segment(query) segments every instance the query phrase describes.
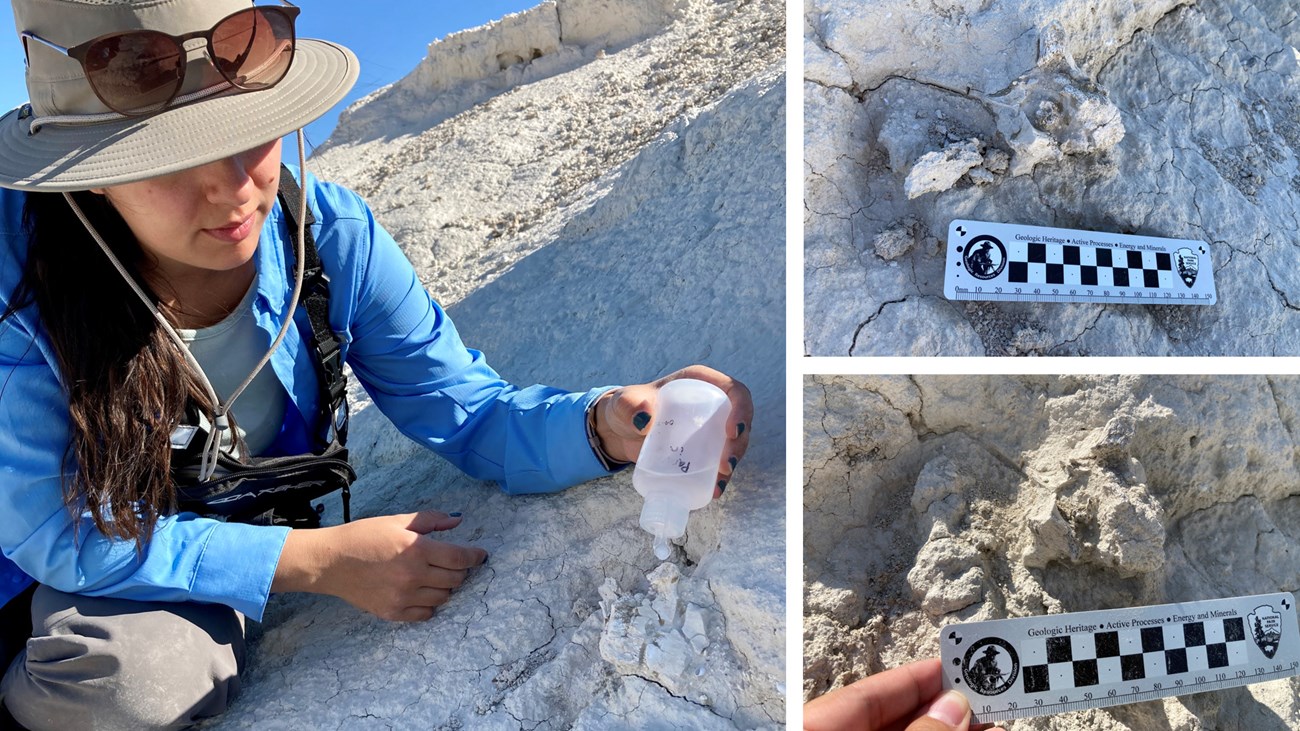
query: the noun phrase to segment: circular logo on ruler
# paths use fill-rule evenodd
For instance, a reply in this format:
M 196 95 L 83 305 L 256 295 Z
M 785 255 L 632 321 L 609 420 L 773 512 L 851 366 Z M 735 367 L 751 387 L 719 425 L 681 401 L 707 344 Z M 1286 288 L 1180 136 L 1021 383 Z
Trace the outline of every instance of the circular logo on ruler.
M 987 696 L 998 695 L 1007 691 L 1013 686 L 1019 674 L 1020 664 L 1018 656 L 1011 644 L 1001 638 L 991 637 L 976 641 L 966 652 L 962 666 L 962 676 L 968 686 L 977 693 Z
M 1005 248 L 998 238 L 988 235 L 981 235 L 975 237 L 965 244 L 962 250 L 964 267 L 973 276 L 982 280 L 992 279 L 1000 274 L 1006 266 L 1007 256 Z

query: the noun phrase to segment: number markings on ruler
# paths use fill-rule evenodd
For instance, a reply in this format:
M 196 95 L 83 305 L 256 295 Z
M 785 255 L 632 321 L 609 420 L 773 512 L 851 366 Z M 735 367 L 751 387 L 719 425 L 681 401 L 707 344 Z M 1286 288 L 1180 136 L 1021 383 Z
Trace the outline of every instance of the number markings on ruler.
M 944 627 L 941 636 L 944 687 L 961 690 L 970 700 L 976 724 L 1116 705 L 1246 685 L 1300 674 L 1300 630 L 1297 626 L 1295 600 L 1290 593 L 1177 604 L 969 623 Z
M 1200 241 L 1148 237 L 955 219 L 950 226 L 945 269 L 945 296 L 951 300 L 1025 301 L 1038 302 L 1104 302 L 1138 304 L 1214 304 L 1216 296 L 1208 246 Z

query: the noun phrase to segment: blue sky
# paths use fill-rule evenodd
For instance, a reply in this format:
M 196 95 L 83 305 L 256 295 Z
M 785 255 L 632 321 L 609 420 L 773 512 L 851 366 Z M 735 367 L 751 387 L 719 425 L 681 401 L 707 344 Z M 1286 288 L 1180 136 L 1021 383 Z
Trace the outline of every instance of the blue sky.
M 345 45 L 356 53 L 361 63 L 361 75 L 351 94 L 321 119 L 309 126 L 306 131 L 310 143 L 322 143 L 336 124 L 338 113 L 355 100 L 405 75 L 425 56 L 428 43 L 455 31 L 481 25 L 510 13 L 537 6 L 542 0 L 483 0 L 444 2 L 401 0 L 362 3 L 339 0 L 301 0 L 298 4 L 303 10 L 298 22 L 298 32 L 301 37 L 325 38 Z M 6 111 L 28 100 L 23 73 L 23 51 L 12 25 L 12 14 L 2 13 L 4 30 L 0 35 L 0 106 Z M 286 160 L 292 152 L 286 147 Z

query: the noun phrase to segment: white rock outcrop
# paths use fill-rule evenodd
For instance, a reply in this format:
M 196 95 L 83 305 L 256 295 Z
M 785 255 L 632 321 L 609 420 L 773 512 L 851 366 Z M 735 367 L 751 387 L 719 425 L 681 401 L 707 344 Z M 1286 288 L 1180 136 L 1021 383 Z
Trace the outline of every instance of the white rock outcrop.
M 535 7 L 509 16 L 485 26 L 454 33 L 430 43 L 426 58 L 406 77 L 374 92 L 341 115 L 339 128 L 320 149 L 376 137 L 398 136 L 414 127 L 427 128 L 489 99 L 500 92 L 570 71 L 610 51 L 661 33 L 690 6 L 683 0 L 546 0 Z
M 1162 376 L 817 376 L 805 386 L 805 699 L 878 671 L 939 654 L 938 630 L 948 623 L 1300 590 L 1300 471 L 1295 460 L 1300 424 L 1300 377 Z M 1277 729 L 1300 727 L 1300 678 L 1217 692 L 1015 722 L 1010 731 Z
M 641 504 L 627 472 L 553 495 L 511 497 L 464 476 L 397 433 L 354 384 L 351 446 L 360 479 L 353 489 L 353 514 L 364 516 L 425 509 L 463 510 L 464 524 L 439 538 L 486 547 L 491 558 L 429 623 L 386 624 L 331 598 L 294 595 L 275 598 L 253 647 L 242 696 L 210 729 L 346 728 L 531 729 L 687 728 L 774 728 L 784 724 L 784 142 L 783 5 L 775 0 L 690 0 L 638 3 L 591 0 L 559 1 L 447 40 L 475 49 L 441 81 L 489 97 L 427 127 L 407 105 L 432 102 L 447 91 L 405 80 L 361 103 L 308 167 L 363 194 L 455 321 L 462 337 L 510 381 L 576 388 L 647 381 L 689 363 L 702 362 L 739 377 L 753 390 L 756 407 L 750 450 L 721 500 L 692 514 L 686 537 L 662 565 L 637 522 Z M 572 49 L 574 67 L 546 77 L 546 55 L 494 71 L 486 58 L 541 41 L 558 10 L 563 35 L 577 33 L 590 42 Z M 435 73 L 430 59 L 414 75 Z
M 805 351 L 811 355 L 1267 355 L 1300 353 L 1300 271 L 1294 265 L 1300 233 L 1300 12 L 1289 0 L 1022 0 L 808 0 L 805 6 Z M 943 241 L 954 217 L 1203 240 L 1211 247 L 1219 302 L 1208 307 L 1019 303 L 952 303 L 943 298 Z M 882 256 L 872 242 L 904 220 L 917 220 L 917 246 L 902 257 Z

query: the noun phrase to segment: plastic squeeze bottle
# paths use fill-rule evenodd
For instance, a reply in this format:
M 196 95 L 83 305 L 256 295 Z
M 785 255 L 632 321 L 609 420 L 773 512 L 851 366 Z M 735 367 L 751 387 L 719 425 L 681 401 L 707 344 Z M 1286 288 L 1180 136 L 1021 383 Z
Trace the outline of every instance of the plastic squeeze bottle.
M 653 535 L 655 556 L 665 561 L 670 555 L 669 541 L 684 534 L 690 511 L 706 506 L 712 498 L 722 453 L 727 438 L 726 431 L 731 408 L 727 395 L 714 385 L 694 379 L 679 379 L 667 383 L 659 390 L 655 420 L 641 448 L 633 474 L 633 486 L 645 498 L 639 526 Z

